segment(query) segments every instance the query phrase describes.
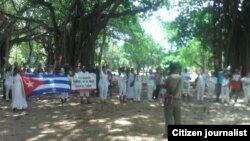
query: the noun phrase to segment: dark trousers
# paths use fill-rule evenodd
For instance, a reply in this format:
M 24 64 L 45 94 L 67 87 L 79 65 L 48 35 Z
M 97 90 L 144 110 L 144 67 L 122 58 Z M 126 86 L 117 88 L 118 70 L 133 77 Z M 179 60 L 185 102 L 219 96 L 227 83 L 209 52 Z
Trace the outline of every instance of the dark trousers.
M 238 97 L 240 93 L 240 90 L 232 89 L 229 96 L 231 97 L 229 99 L 231 100 L 233 95 L 235 95 L 235 97 L 234 101 L 237 102 Z
M 217 83 L 216 86 L 216 97 L 217 99 L 215 100 L 219 100 L 220 95 L 221 93 L 221 89 L 222 85 L 219 83 Z
M 172 104 L 170 104 L 166 101 L 168 101 L 167 98 L 164 98 L 164 109 L 165 125 L 165 131 L 167 135 L 168 133 L 168 125 L 180 125 L 181 123 L 181 100 L 179 99 L 174 99 Z
M 156 85 L 156 89 L 154 90 L 152 99 L 157 100 L 159 96 L 160 88 L 161 90 L 161 85 Z

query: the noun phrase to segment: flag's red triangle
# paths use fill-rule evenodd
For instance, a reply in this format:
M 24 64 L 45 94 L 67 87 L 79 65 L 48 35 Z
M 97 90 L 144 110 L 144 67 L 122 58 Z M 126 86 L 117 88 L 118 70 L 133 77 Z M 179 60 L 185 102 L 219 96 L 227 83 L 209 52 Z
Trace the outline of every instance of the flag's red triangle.
M 24 86 L 24 90 L 27 96 L 35 89 L 44 83 L 42 82 L 44 81 L 37 80 L 30 77 L 24 76 L 22 76 L 23 86 Z

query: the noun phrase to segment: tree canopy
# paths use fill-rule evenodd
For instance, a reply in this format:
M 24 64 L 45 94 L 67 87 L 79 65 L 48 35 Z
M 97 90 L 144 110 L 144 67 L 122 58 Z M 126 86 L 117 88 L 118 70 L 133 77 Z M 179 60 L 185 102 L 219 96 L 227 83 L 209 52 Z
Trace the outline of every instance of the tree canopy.
M 1 36 L 0 40 L 1 52 L 1 56 L 5 56 L 8 57 L 10 49 L 13 45 L 22 43 L 23 42 L 30 43 L 30 42 L 34 43 L 42 49 L 44 49 L 47 57 L 47 63 L 53 63 L 59 59 L 57 58 L 62 58 L 63 63 L 75 64 L 77 61 L 85 65 L 89 65 L 93 66 L 96 62 L 98 60 L 95 51 L 99 47 L 97 42 L 103 35 L 107 31 L 112 31 L 111 36 L 118 37 L 122 30 L 120 23 L 127 24 L 125 23 L 134 20 L 134 16 L 146 17 L 151 13 L 164 5 L 166 5 L 168 1 L 164 0 L 116 0 L 96 0 L 92 1 L 78 0 L 67 1 L 63 0 L 54 1 L 48 0 L 30 0 L 26 1 L 18 0 L 3 0 L 0 7 L 1 27 L 0 25 Z M 116 19 L 123 22 L 112 22 L 111 19 Z M 114 32 L 115 29 L 118 32 Z
M 118 67 L 124 64 L 134 65 L 139 68 L 149 67 L 151 65 L 162 65 L 174 60 L 179 61 L 186 67 L 199 67 L 203 69 L 217 69 L 229 66 L 233 68 L 243 68 L 243 73 L 250 70 L 249 45 L 249 37 L 250 2 L 246 0 L 180 0 L 176 1 L 160 0 L 95 0 L 91 1 L 81 0 L 73 0 L 69 1 L 63 0 L 54 1 L 50 0 L 2 0 L 0 3 L 0 53 L 2 57 L 8 57 L 17 58 L 19 53 L 25 54 L 25 62 L 36 62 L 42 58 L 46 58 L 46 64 L 53 64 L 57 62 L 67 63 L 73 66 L 77 63 L 88 66 L 93 66 L 102 62 L 111 63 Z M 163 7 L 176 8 L 179 10 L 179 16 L 173 21 L 164 23 L 166 38 L 172 45 L 172 49 L 166 55 L 162 46 L 154 41 L 151 36 L 146 35 L 140 24 L 140 19 L 144 19 L 148 17 L 155 11 Z M 23 51 L 16 51 L 16 55 L 10 54 L 11 48 L 17 48 Z M 2 66 L 4 62 L 4 58 L 0 58 L 0 65 Z M 175 6 L 169 4 L 174 2 Z

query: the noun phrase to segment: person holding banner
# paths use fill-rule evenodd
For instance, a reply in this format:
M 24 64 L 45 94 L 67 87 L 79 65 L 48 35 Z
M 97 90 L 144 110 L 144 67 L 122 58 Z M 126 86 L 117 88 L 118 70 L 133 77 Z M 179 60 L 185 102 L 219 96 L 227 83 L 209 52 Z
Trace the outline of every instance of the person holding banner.
M 12 96 L 12 100 L 11 107 L 13 111 L 25 109 L 28 107 L 26 99 L 26 95 L 25 94 L 23 85 L 21 77 L 19 73 L 20 73 L 20 68 L 16 66 L 14 69 L 13 79 Z
M 67 92 L 62 92 L 61 95 L 61 102 L 62 104 L 67 102 L 69 95 L 69 93 Z M 63 67 L 61 67 L 60 71 L 60 75 L 69 75 L 65 73 L 65 68 Z
M 90 93 L 89 95 L 90 91 L 88 90 L 81 90 L 79 91 L 80 95 L 80 100 L 81 104 L 85 103 L 83 102 L 83 98 L 86 97 L 87 103 L 87 104 L 91 104 L 90 99 L 90 95 L 89 97 Z M 87 74 L 89 74 L 89 72 L 87 71 L 85 66 L 82 66 L 82 70 L 77 72 L 76 75 L 76 77 L 81 76 Z
M 109 84 L 107 70 L 105 66 L 103 66 L 101 70 L 100 68 L 100 77 L 98 86 L 99 88 L 99 93 L 101 101 L 101 103 L 102 101 L 105 105 L 106 103 L 108 92 L 108 88 Z

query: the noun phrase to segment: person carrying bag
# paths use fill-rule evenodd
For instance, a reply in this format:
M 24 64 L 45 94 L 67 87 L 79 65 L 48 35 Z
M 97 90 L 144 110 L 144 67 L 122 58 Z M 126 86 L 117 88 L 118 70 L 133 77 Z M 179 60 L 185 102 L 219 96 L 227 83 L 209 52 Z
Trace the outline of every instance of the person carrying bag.
M 173 104 L 174 96 L 177 92 L 178 87 L 181 80 L 178 80 L 178 82 L 174 90 L 167 90 L 167 94 L 165 96 L 165 103 L 166 101 L 168 106 L 169 105 Z
M 165 127 L 165 134 L 162 136 L 167 139 L 168 135 L 168 125 L 177 125 L 181 124 L 181 107 L 182 89 L 182 80 L 180 75 L 180 71 L 181 69 L 178 63 L 173 63 L 171 64 L 170 65 L 170 74 L 167 78 L 165 82 L 164 87 L 167 91 L 165 95 L 164 106 Z

